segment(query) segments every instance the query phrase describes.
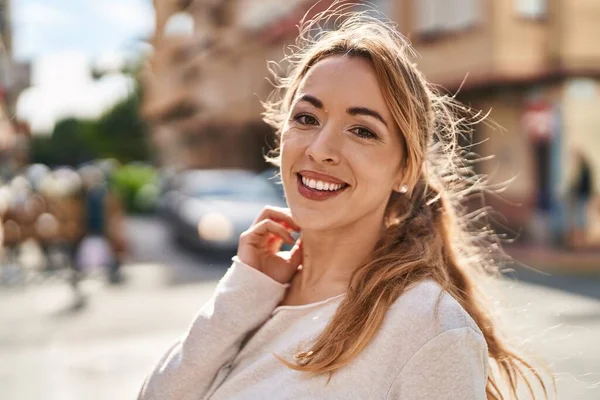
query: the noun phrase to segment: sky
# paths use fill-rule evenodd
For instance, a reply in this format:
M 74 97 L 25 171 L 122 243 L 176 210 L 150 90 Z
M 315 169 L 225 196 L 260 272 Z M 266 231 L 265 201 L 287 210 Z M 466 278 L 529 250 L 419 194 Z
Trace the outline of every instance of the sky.
M 51 131 L 56 121 L 66 116 L 94 117 L 128 94 L 134 85 L 130 78 L 117 74 L 108 75 L 99 81 L 93 81 L 89 73 L 92 63 L 107 67 L 117 67 L 126 58 L 143 48 L 140 41 L 153 35 L 154 17 L 151 0 L 12 0 L 12 16 L 14 57 L 18 60 L 29 60 L 33 63 L 32 86 L 23 93 L 17 104 L 17 116 L 29 122 L 33 131 L 42 133 Z

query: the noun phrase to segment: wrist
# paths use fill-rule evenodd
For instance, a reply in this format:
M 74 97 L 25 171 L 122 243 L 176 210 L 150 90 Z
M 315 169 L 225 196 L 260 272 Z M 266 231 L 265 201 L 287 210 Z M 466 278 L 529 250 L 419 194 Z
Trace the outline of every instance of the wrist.
M 239 269 L 246 270 L 250 270 L 253 277 L 260 280 L 265 282 L 269 282 L 278 286 L 286 290 L 289 285 L 288 283 L 282 283 L 268 275 L 259 269 L 254 267 L 249 263 L 245 262 L 237 255 L 232 258 L 234 265 Z

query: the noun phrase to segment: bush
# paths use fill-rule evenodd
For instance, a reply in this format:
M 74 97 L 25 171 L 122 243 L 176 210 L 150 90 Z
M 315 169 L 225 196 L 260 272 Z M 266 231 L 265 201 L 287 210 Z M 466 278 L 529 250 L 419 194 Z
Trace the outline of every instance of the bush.
M 131 213 L 148 213 L 154 210 L 159 191 L 158 190 L 158 174 L 155 168 L 149 165 L 140 163 L 131 163 L 122 167 L 113 174 L 113 185 L 121 197 L 123 203 L 126 210 Z

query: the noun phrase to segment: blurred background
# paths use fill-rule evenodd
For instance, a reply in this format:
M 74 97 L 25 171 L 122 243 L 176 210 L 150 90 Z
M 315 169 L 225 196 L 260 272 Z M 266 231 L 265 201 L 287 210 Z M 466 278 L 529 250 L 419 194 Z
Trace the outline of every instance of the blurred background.
M 0 213 L 4 236 L 0 267 L 0 393 L 1 399 L 134 399 L 146 374 L 164 351 L 183 332 L 227 268 L 238 238 L 265 204 L 285 205 L 282 189 L 263 157 L 274 145 L 274 134 L 261 120 L 261 104 L 270 91 L 266 60 L 280 61 L 285 46 L 293 43 L 300 19 L 326 9 L 333 1 L 285 0 L 0 0 Z M 474 167 L 503 191 L 468 201 L 469 208 L 491 207 L 490 223 L 506 238 L 505 249 L 515 260 L 505 264 L 498 300 L 505 310 L 502 318 L 518 345 L 545 362 L 556 374 L 560 399 L 600 399 L 600 172 L 600 0 L 377 0 L 368 4 L 386 14 L 411 41 L 420 55 L 415 60 L 428 79 L 489 118 L 474 127 L 474 152 L 485 158 Z

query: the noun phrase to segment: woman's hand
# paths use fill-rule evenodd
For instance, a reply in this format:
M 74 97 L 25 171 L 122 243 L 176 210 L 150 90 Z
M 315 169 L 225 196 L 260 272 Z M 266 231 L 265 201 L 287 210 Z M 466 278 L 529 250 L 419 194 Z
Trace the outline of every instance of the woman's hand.
M 300 232 L 300 228 L 293 220 L 290 210 L 286 208 L 279 208 L 266 206 L 250 228 L 243 233 L 240 237 L 237 255 L 240 261 L 258 270 L 273 279 L 281 283 L 288 283 L 296 272 L 302 260 L 302 251 L 300 239 L 296 241 L 291 235 L 292 231 Z M 279 252 L 283 243 L 295 244 L 291 252 Z

